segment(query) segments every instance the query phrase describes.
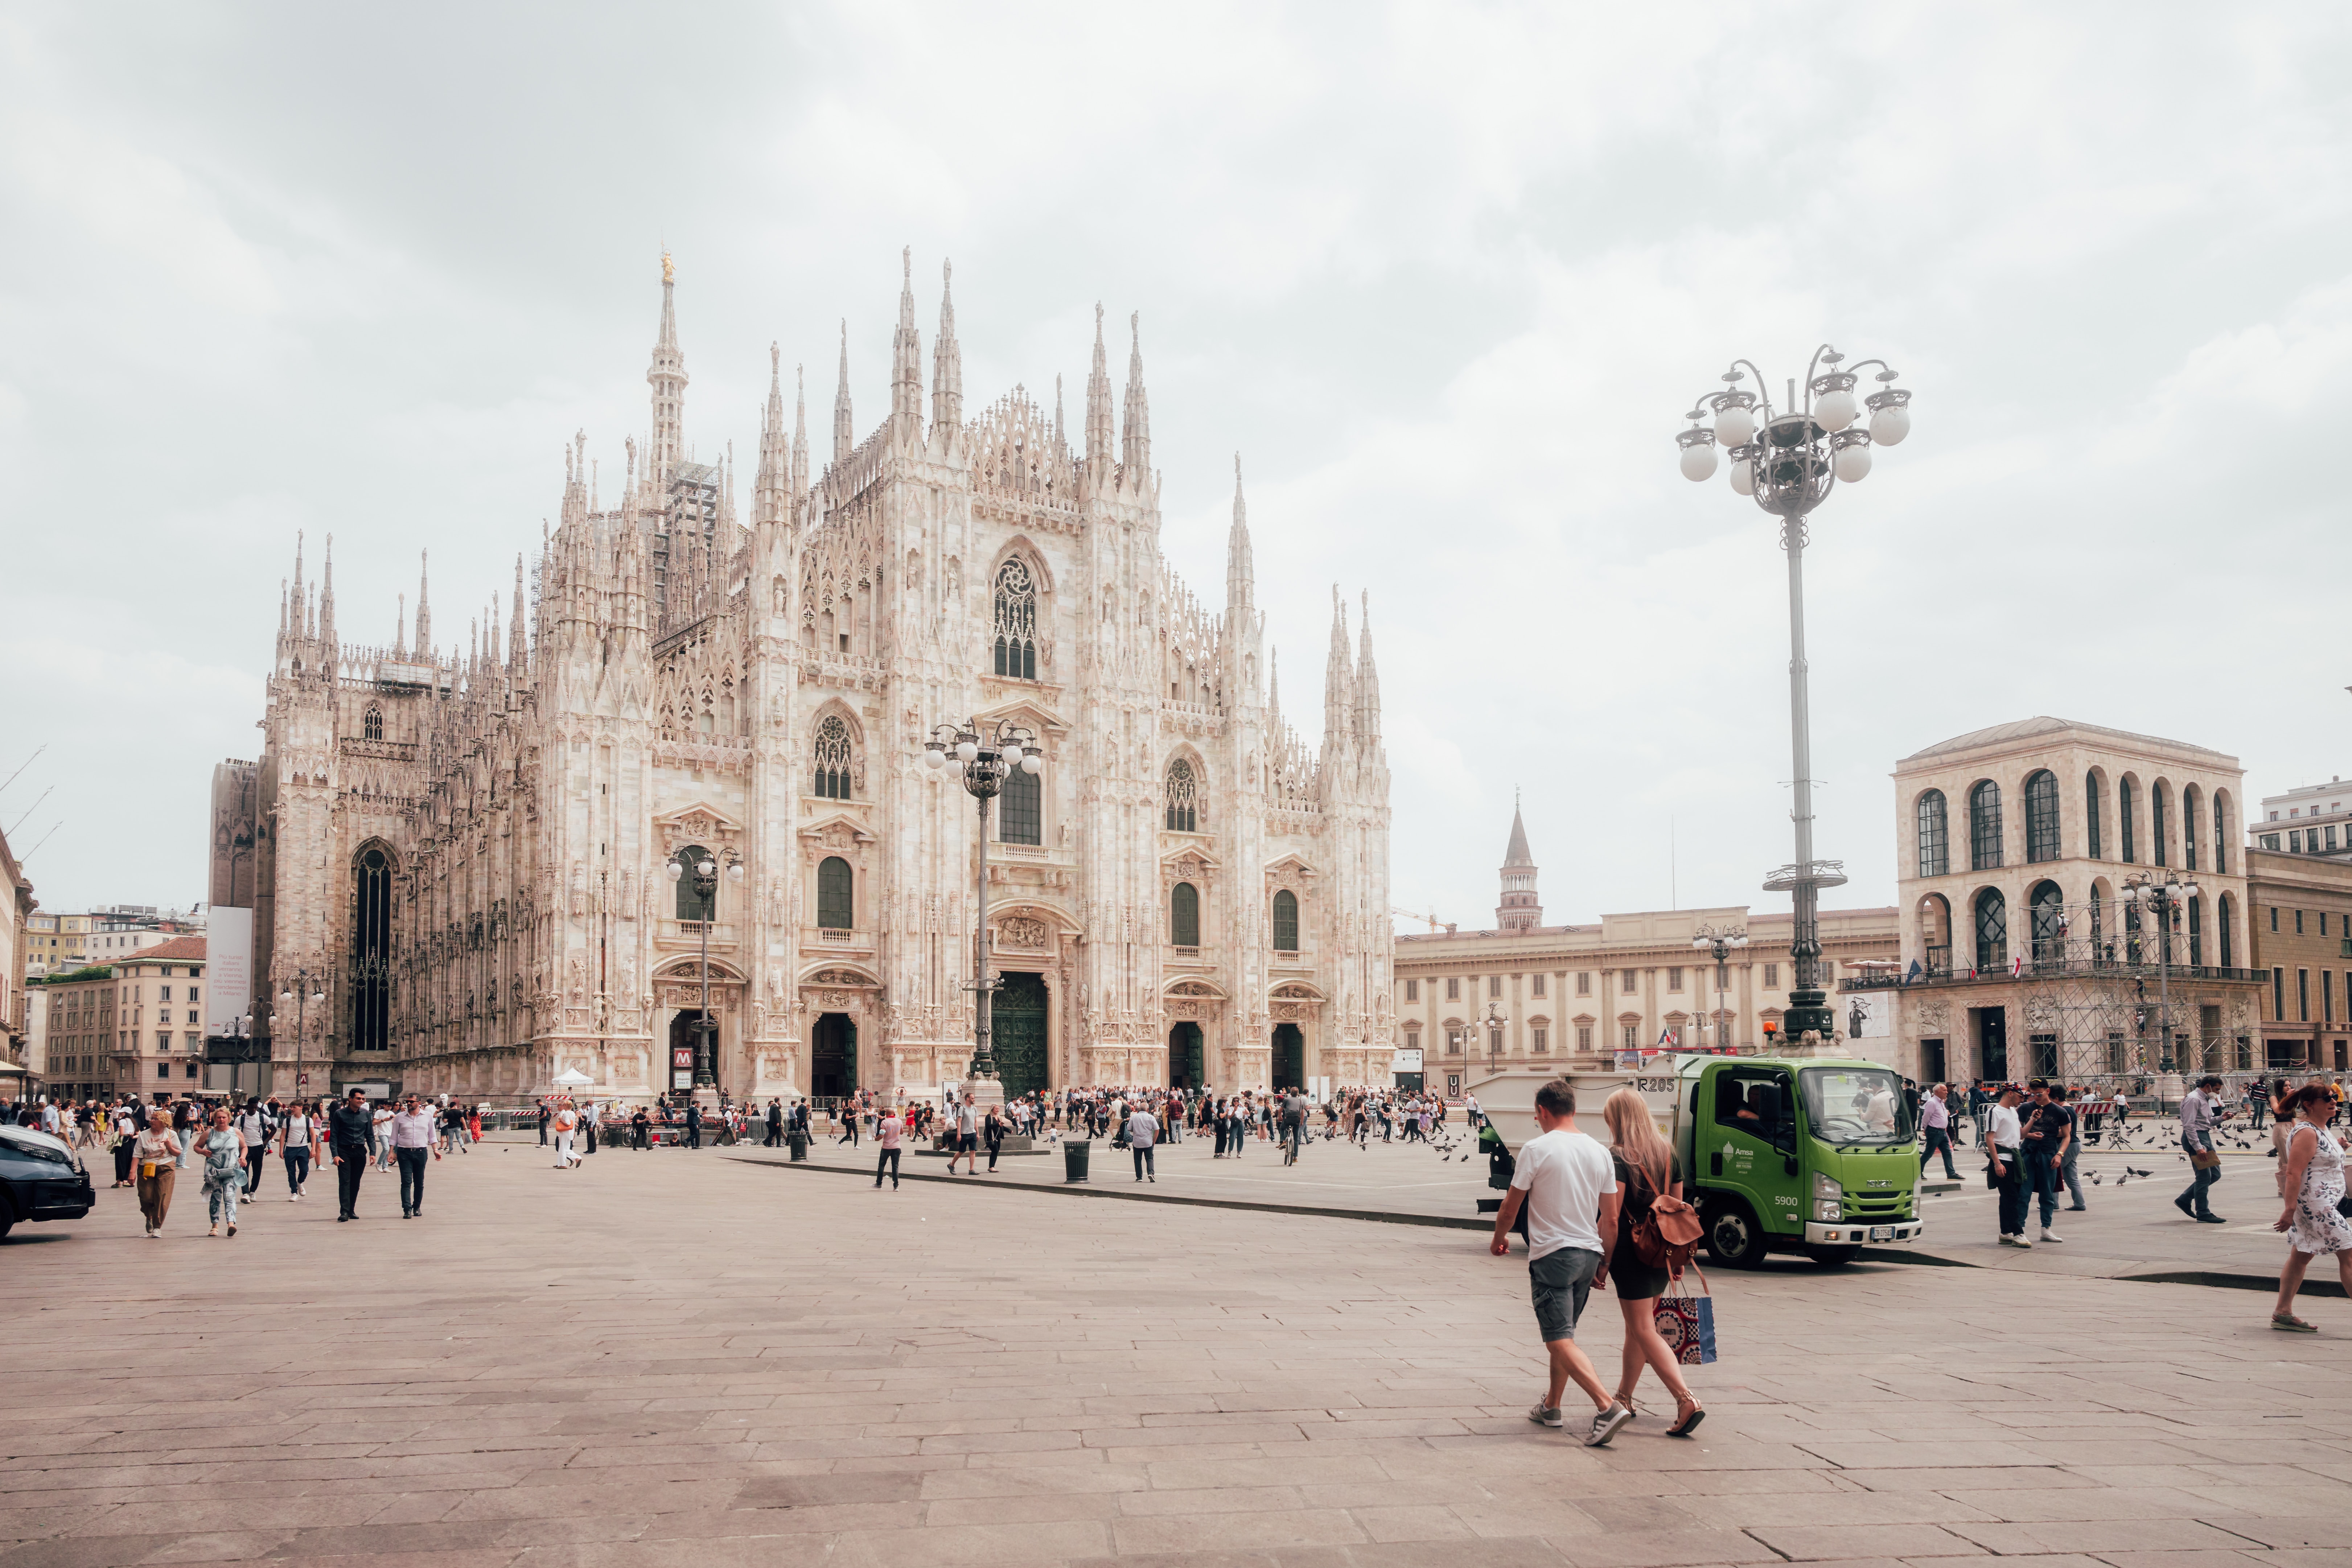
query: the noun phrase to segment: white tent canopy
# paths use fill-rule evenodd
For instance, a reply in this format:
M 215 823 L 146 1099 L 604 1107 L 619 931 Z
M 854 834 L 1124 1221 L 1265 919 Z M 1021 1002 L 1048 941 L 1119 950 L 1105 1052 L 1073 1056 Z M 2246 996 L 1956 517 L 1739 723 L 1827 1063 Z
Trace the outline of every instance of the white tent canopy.
M 562 1088 L 574 1088 L 590 1086 L 594 1080 L 576 1068 L 568 1068 L 552 1079 L 554 1086 Z

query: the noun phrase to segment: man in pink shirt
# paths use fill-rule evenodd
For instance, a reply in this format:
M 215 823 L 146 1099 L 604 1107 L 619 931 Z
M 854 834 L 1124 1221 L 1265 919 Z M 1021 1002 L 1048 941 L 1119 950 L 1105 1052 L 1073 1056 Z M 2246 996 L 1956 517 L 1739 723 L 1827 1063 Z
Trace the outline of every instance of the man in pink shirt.
M 889 1173 L 892 1189 L 897 1190 L 899 1184 L 899 1166 L 901 1144 L 905 1124 L 897 1110 L 888 1110 L 877 1129 L 879 1147 L 875 1188 L 879 1190 L 886 1168 Z

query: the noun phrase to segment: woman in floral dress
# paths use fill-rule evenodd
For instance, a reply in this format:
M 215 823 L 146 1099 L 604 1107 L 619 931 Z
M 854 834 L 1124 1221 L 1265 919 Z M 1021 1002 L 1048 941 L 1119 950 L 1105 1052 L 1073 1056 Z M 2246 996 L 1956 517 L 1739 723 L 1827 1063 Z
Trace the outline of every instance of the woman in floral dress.
M 2279 1294 L 2271 1326 L 2283 1331 L 2316 1332 L 2316 1328 L 2292 1313 L 2294 1297 L 2314 1258 L 2333 1254 L 2347 1294 L 2352 1296 L 2352 1222 L 2337 1211 L 2346 1193 L 2345 1146 L 2326 1125 L 2336 1108 L 2329 1089 L 2315 1084 L 2298 1089 L 2281 1101 L 2281 1108 L 2294 1117 L 2282 1163 L 2281 1188 L 2286 1202 L 2273 1229 L 2290 1234 L 2292 1250 L 2282 1271 Z
M 224 1106 L 214 1110 L 212 1127 L 201 1136 L 200 1146 L 205 1157 L 203 1179 L 212 1222 L 210 1236 L 218 1237 L 225 1220 L 227 1237 L 234 1237 L 237 1227 L 237 1201 L 247 1182 L 247 1144 L 243 1133 L 233 1126 L 229 1110 Z

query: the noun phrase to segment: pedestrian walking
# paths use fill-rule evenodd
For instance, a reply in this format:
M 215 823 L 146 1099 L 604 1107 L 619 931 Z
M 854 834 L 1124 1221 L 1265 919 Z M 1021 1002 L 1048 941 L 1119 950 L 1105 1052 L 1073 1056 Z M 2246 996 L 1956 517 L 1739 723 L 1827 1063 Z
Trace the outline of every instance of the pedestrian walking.
M 1684 1379 L 1676 1354 L 1657 1331 L 1656 1306 L 1673 1279 L 1667 1267 L 1654 1266 L 1641 1256 L 1634 1237 L 1662 1195 L 1680 1202 L 1683 1176 L 1678 1159 L 1657 1127 L 1641 1093 L 1628 1086 L 1613 1091 L 1603 1105 L 1603 1117 L 1612 1137 L 1612 1172 L 1620 1192 L 1617 1237 L 1609 1255 L 1610 1275 L 1624 1321 L 1625 1336 L 1615 1403 L 1638 1415 L 1635 1394 L 1643 1367 L 1653 1368 L 1676 1402 L 1676 1417 L 1666 1435 L 1686 1438 L 1705 1417 L 1705 1410 Z
M 906 1124 L 895 1109 L 887 1110 L 877 1129 L 878 1149 L 875 1188 L 879 1190 L 886 1169 L 889 1174 L 892 1189 L 897 1190 L 899 1184 L 900 1142 Z
M 1566 1425 L 1559 1406 L 1568 1383 L 1572 1379 L 1594 1404 L 1594 1413 L 1582 1441 L 1589 1447 L 1604 1446 L 1633 1415 L 1606 1391 L 1589 1359 L 1574 1341 L 1574 1327 L 1594 1285 L 1604 1283 L 1618 1228 L 1619 1196 L 1611 1156 L 1597 1142 L 1576 1130 L 1574 1086 L 1565 1079 L 1554 1079 L 1537 1090 L 1533 1114 L 1541 1132 L 1523 1144 L 1489 1244 L 1493 1256 L 1508 1256 L 1511 1231 L 1523 1206 L 1528 1213 L 1528 1269 L 1535 1316 L 1550 1365 L 1545 1396 L 1528 1412 L 1531 1422 L 1556 1429 Z
M 427 1156 L 437 1163 L 442 1152 L 432 1143 L 435 1118 L 431 1109 L 412 1094 L 404 1110 L 395 1113 L 389 1129 L 394 1155 L 399 1166 L 403 1218 L 420 1215 Z
M 543 1098 L 537 1104 L 537 1118 L 540 1147 L 550 1146 L 550 1132 L 552 1117 L 552 1109 L 549 1100 Z
M 1156 1169 L 1154 1163 L 1154 1148 L 1158 1138 L 1159 1127 L 1157 1119 L 1146 1106 L 1138 1103 L 1128 1118 L 1125 1129 L 1135 1166 L 1135 1179 L 1139 1182 L 1147 1180 L 1156 1185 Z
M 1999 1193 L 2000 1245 L 2031 1248 L 2033 1244 L 2024 1237 L 2028 1199 L 2021 1150 L 2021 1131 L 2017 1108 L 2023 1099 L 2021 1090 L 2008 1086 L 1988 1109 L 1984 1135 L 1990 1183 Z
M 320 1123 L 306 1103 L 298 1101 L 278 1125 L 278 1143 L 287 1178 L 289 1203 L 301 1200 L 311 1163 L 312 1147 L 320 1137 Z
M 234 1122 L 245 1143 L 247 1176 L 244 1190 L 247 1194 L 257 1194 L 275 1121 L 265 1109 L 258 1097 L 252 1097 Z
M 244 1141 L 227 1107 L 223 1105 L 213 1111 L 212 1125 L 204 1135 L 201 1146 L 205 1158 L 202 1185 L 208 1201 L 211 1226 L 207 1236 L 220 1237 L 225 1220 L 230 1238 L 236 1234 L 236 1200 L 247 1183 Z
M 2219 1120 L 2219 1092 L 2222 1082 L 2218 1075 L 2206 1075 L 2182 1100 L 2179 1111 L 2181 1145 L 2193 1168 L 2192 1184 L 2173 1200 L 2183 1214 L 2201 1223 L 2226 1223 L 2211 1212 L 2209 1189 L 2219 1181 L 2221 1159 L 2213 1145 L 2213 1131 Z
M 2314 1258 L 2333 1255 L 2345 1292 L 2352 1296 L 2352 1224 L 2338 1209 L 2346 1194 L 2345 1145 L 2325 1123 L 2336 1105 L 2325 1088 L 2306 1085 L 2281 1102 L 2281 1112 L 2293 1118 L 2282 1172 L 2283 1210 L 2273 1228 L 2290 1237 L 2290 1252 L 2281 1272 L 2279 1293 L 2270 1322 L 2273 1329 L 2294 1332 L 2316 1332 L 2315 1327 L 2293 1313 L 2294 1300 Z
M 955 1174 L 956 1159 L 965 1159 L 967 1175 L 977 1173 L 978 1122 L 969 1094 L 953 1104 L 948 1122 L 948 1135 L 950 1156 L 947 1173 Z
M 2075 1119 L 2059 1155 L 2058 1174 L 2071 1199 L 2066 1207 L 2069 1212 L 2086 1212 L 2086 1205 L 2077 1169 L 2078 1155 L 2083 1145 L 2081 1117 L 2075 1109 L 2080 1098 L 2078 1092 L 2061 1088 L 2053 1090 L 2053 1100 Z
M 778 1147 L 783 1145 L 783 1115 L 780 1099 L 772 1099 L 766 1110 L 763 1147 Z
M 1959 1180 L 1953 1160 L 1950 1133 L 1949 1085 L 1938 1082 L 1921 1103 L 1920 1111 L 1926 1139 L 1920 1159 L 1920 1169 L 1923 1175 L 1930 1160 L 1940 1152 L 1948 1180 Z
M 555 1152 L 555 1169 L 568 1170 L 583 1163 L 582 1157 L 573 1152 L 573 1142 L 580 1115 L 567 1098 L 560 1102 L 553 1120 Z
M 126 1105 L 117 1109 L 110 1119 L 110 1143 L 114 1163 L 114 1189 L 134 1186 L 133 1174 L 136 1145 L 140 1131 L 138 1116 L 134 1108 Z
M 702 1121 L 699 1106 L 690 1100 L 686 1108 L 685 1115 L 688 1148 L 698 1150 L 701 1147 L 700 1135 Z
M 632 1147 L 638 1151 L 646 1151 L 650 1145 L 651 1115 L 646 1106 L 640 1104 L 635 1109 L 630 1120 L 632 1137 Z
M 363 1089 L 352 1088 L 344 1101 L 330 1112 L 328 1131 L 331 1158 L 337 1169 L 339 1191 L 339 1223 L 356 1219 L 355 1205 L 368 1160 L 377 1150 L 374 1115 L 371 1112 Z M 388 1130 L 389 1114 L 384 1119 Z
M 1001 1108 L 992 1107 L 985 1119 L 983 1137 L 990 1161 L 989 1171 L 993 1174 L 996 1171 L 1003 1143 L 1007 1133 L 1008 1125 Z
M 145 1236 L 159 1237 L 170 1205 L 178 1166 L 184 1152 L 181 1138 L 173 1127 L 172 1115 L 159 1108 L 150 1114 L 148 1128 L 133 1141 L 138 1199 L 145 1224 Z

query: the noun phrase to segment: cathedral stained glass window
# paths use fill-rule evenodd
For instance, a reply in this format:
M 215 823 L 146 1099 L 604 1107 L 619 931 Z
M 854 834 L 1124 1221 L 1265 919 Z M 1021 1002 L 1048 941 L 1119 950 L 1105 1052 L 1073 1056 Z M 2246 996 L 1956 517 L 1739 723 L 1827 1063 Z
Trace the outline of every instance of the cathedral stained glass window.
M 851 799 L 853 749 L 846 723 L 838 714 L 826 715 L 818 727 L 814 750 L 814 795 L 821 798 L 845 800 Z
M 1035 639 L 1037 613 L 1035 582 L 1026 563 L 1016 557 L 1005 562 L 997 574 L 994 588 L 994 672 L 997 676 L 1033 680 L 1036 679 Z

